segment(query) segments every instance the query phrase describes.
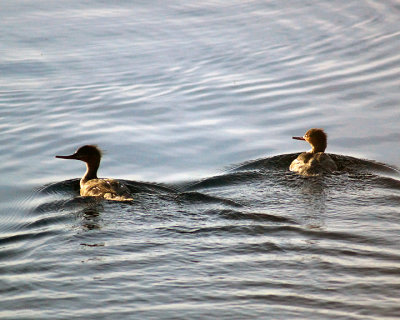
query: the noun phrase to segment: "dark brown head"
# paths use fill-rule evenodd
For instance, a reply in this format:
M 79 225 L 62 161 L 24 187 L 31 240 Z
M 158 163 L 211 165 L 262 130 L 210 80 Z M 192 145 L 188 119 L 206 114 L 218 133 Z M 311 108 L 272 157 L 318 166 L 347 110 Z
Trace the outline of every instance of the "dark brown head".
M 66 156 L 56 156 L 56 158 L 67 159 L 72 159 L 79 160 L 83 161 L 87 163 L 99 163 L 101 158 L 102 154 L 101 150 L 95 145 L 86 145 L 77 149 L 77 150 L 74 154 Z
M 327 135 L 324 131 L 323 129 L 317 128 L 312 128 L 307 131 L 303 137 L 291 137 L 294 139 L 307 141 L 312 147 L 312 151 L 311 152 L 315 153 L 320 152 L 324 152 L 327 146 Z

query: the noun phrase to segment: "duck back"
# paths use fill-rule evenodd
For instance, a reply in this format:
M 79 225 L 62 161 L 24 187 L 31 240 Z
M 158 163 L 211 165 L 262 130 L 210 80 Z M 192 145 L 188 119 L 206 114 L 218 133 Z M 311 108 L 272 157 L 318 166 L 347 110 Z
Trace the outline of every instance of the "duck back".
M 310 152 L 304 152 L 299 155 L 291 164 L 289 168 L 291 172 L 292 171 L 306 176 L 319 175 L 326 173 L 330 173 L 337 170 L 337 166 L 330 156 L 323 152 L 312 153 Z
M 80 196 L 89 196 L 102 197 L 108 200 L 121 201 L 129 201 L 133 200 L 131 196 L 130 191 L 126 186 L 122 184 L 118 181 L 113 179 L 92 179 L 83 183 L 81 182 Z

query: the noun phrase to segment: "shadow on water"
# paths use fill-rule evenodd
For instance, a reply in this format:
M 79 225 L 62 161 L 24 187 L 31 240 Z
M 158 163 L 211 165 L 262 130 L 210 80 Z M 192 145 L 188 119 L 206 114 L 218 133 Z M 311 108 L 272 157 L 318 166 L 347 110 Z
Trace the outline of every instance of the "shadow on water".
M 390 185 L 396 187 L 400 178 L 400 171 L 396 168 L 378 162 L 347 156 L 333 154 L 329 154 L 336 164 L 339 169 L 334 174 L 321 177 L 303 177 L 288 171 L 290 164 L 300 153 L 292 153 L 249 161 L 233 167 L 223 174 L 218 176 L 207 178 L 200 181 L 184 184 L 181 188 L 186 191 L 213 188 L 230 185 L 244 185 L 253 183 L 259 180 L 271 180 L 271 183 L 280 183 L 284 184 L 289 183 L 298 188 L 298 181 L 301 180 L 309 182 L 306 188 L 310 188 L 307 193 L 318 193 L 323 190 L 325 181 L 331 181 L 331 177 L 342 175 L 346 175 L 350 177 L 368 178 L 374 176 L 376 182 L 380 184 L 380 179 Z M 321 186 L 316 182 L 322 182 Z
M 340 169 L 332 175 L 305 177 L 293 173 L 288 170 L 290 163 L 297 157 L 298 152 L 250 161 L 231 168 L 223 174 L 192 182 L 171 184 L 161 184 L 121 180 L 131 190 L 134 200 L 126 203 L 115 203 L 101 199 L 79 196 L 79 179 L 73 179 L 46 185 L 36 190 L 36 195 L 45 199 L 31 211 L 33 215 L 42 215 L 52 211 L 59 213 L 36 220 L 28 226 L 32 228 L 39 227 L 64 218 L 60 213 L 71 212 L 82 219 L 82 227 L 86 229 L 97 229 L 105 204 L 110 205 L 126 210 L 139 207 L 173 212 L 178 208 L 188 213 L 199 213 L 212 216 L 216 214 L 225 219 L 296 223 L 299 211 L 305 213 L 299 216 L 312 220 L 326 211 L 326 202 L 334 193 L 377 187 L 391 189 L 400 189 L 399 171 L 384 164 L 340 155 L 330 154 Z
M 336 163 L 339 170 L 334 173 L 320 176 L 304 177 L 288 171 L 289 164 L 297 157 L 299 153 L 293 153 L 255 160 L 233 167 L 226 172 L 220 175 L 181 185 L 181 190 L 200 193 L 222 198 L 229 199 L 242 206 L 239 217 L 252 217 L 256 219 L 260 216 L 265 218 L 270 217 L 303 224 L 308 228 L 318 228 L 324 225 L 322 217 L 327 214 L 327 202 L 337 201 L 337 206 L 347 205 L 354 211 L 354 198 L 357 203 L 363 204 L 374 198 L 375 190 L 389 189 L 393 192 L 400 189 L 400 175 L 398 170 L 385 164 L 341 155 L 329 154 Z M 391 195 L 391 199 L 398 201 L 396 195 Z M 235 214 L 230 214 L 231 218 L 235 218 Z M 382 201 L 380 194 L 377 201 Z
M 338 172 L 357 173 L 375 173 L 392 174 L 400 177 L 400 172 L 395 168 L 379 162 L 368 160 L 355 158 L 355 157 L 333 154 L 328 154 L 335 162 L 338 168 Z M 285 170 L 290 167 L 291 162 L 301 153 L 292 153 L 290 154 L 286 154 L 250 161 L 233 168 L 232 171 L 238 171 L 256 169 L 274 170 L 279 169 Z
M 146 221 L 151 224 L 157 221 L 166 224 L 173 221 L 173 226 L 159 227 L 170 232 L 227 232 L 238 233 L 257 232 L 280 233 L 316 232 L 325 228 L 325 217 L 333 213 L 333 203 L 342 210 L 348 208 L 348 212 L 371 207 L 371 201 L 396 206 L 400 203 L 400 184 L 399 171 L 384 164 L 338 155 L 331 155 L 340 170 L 330 175 L 311 177 L 303 177 L 288 171 L 289 164 L 299 154 L 295 153 L 250 161 L 232 168 L 220 175 L 189 183 L 161 184 L 123 180 L 132 193 L 134 201 L 120 203 L 92 197 L 80 197 L 79 192 L 79 179 L 72 179 L 46 185 L 37 189 L 32 196 L 31 207 L 25 222 L 19 231 L 5 235 L 0 240 L 0 244 L 7 245 L 31 239 L 36 244 L 73 229 L 88 231 L 100 230 L 109 223 L 114 223 L 135 217 L 135 223 Z M 219 221 L 216 226 L 209 226 L 210 221 Z M 345 236 L 350 239 L 356 235 L 348 234 Z

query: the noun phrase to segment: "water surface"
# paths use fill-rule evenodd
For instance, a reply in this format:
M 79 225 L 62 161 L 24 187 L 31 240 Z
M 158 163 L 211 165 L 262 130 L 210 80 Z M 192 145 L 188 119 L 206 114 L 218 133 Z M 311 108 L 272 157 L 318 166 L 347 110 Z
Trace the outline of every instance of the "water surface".
M 153 319 L 397 319 L 399 314 L 400 222 L 399 147 L 400 53 L 399 6 L 395 1 L 255 1 L 135 1 L 131 2 L 73 1 L 66 3 L 43 1 L 3 1 L 0 16 L 0 127 L 1 131 L 0 310 L 0 319 Z M 84 172 L 83 163 L 54 159 L 54 155 L 72 153 L 79 145 L 96 143 L 106 151 L 100 170 L 100 176 L 125 179 L 134 194 L 133 203 L 119 203 L 79 197 L 78 179 Z M 287 168 L 294 154 L 309 148 L 305 143 L 290 139 L 313 127 L 323 127 L 329 133 L 329 150 L 343 165 L 340 171 L 330 176 L 306 178 L 290 173 Z M 379 161 L 383 166 L 362 159 Z

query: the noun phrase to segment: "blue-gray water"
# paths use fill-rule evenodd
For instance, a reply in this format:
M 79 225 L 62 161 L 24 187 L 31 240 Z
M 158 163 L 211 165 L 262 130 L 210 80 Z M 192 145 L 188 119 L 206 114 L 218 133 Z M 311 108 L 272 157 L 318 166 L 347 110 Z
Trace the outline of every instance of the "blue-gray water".
M 360 159 L 375 160 L 393 168 L 400 167 L 400 5 L 395 1 L 362 0 L 330 1 L 36 1 L 4 0 L 0 12 L 0 319 L 400 319 L 400 176 L 396 170 Z M 134 202 L 120 203 L 78 197 L 78 179 L 85 171 L 82 162 L 54 159 L 55 154 L 68 154 L 87 142 L 97 144 L 106 151 L 100 170 L 100 176 L 125 179 L 134 194 Z M 331 176 L 304 178 L 287 171 L 293 153 L 310 149 L 306 143 L 290 139 L 312 127 L 323 127 L 329 134 L 328 152 L 336 154 L 342 169 Z

